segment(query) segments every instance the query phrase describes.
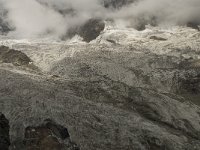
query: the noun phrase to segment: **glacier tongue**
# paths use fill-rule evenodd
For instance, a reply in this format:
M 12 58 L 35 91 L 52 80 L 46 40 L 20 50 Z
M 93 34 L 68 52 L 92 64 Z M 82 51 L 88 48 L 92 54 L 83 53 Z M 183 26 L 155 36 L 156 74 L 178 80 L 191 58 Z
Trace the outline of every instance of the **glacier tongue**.
M 139 31 L 129 28 L 124 28 L 117 26 L 107 25 L 105 29 L 98 38 L 87 44 L 78 36 L 66 41 L 60 41 L 52 38 L 32 39 L 15 39 L 11 37 L 0 37 L 0 44 L 24 53 L 33 61 L 33 65 L 37 66 L 38 70 L 24 66 L 15 66 L 11 64 L 0 63 L 0 109 L 9 121 L 10 125 L 11 149 L 27 149 L 23 143 L 25 131 L 29 130 L 30 126 L 38 130 L 46 119 L 54 120 L 58 124 L 64 126 L 69 131 L 70 139 L 76 143 L 83 150 L 90 150 L 94 149 L 105 150 L 120 149 L 149 150 L 181 150 L 185 149 L 190 150 L 200 149 L 200 110 L 199 106 L 200 92 L 200 32 L 186 27 L 153 27 L 149 26 L 143 31 Z

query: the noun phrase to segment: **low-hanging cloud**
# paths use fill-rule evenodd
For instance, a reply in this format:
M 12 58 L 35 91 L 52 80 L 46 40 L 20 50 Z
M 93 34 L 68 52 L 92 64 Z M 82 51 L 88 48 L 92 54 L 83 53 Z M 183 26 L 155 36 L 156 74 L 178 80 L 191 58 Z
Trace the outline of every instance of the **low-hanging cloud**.
M 99 0 L 84 0 L 79 2 L 79 0 L 57 0 L 59 1 L 51 0 L 0 0 L 1 3 L 6 10 L 8 10 L 7 18 L 3 18 L 6 20 L 13 26 L 15 30 L 11 34 L 18 37 L 35 37 L 48 35 L 52 35 L 56 37 L 61 36 L 66 33 L 68 29 L 72 26 L 83 23 L 86 20 L 92 17 L 100 16 L 103 7 L 97 2 Z M 69 15 L 65 15 L 61 14 L 58 10 L 70 10 L 76 13 L 73 15 L 69 13 Z
M 44 34 L 49 31 L 50 31 L 56 34 L 60 34 L 67 29 L 64 25 L 64 21 L 61 15 L 53 10 L 54 9 L 49 9 L 40 5 L 37 1 L 33 0 L 7 0 L 5 4 L 5 6 L 8 11 L 8 18 L 11 23 L 15 28 L 16 30 L 12 33 L 16 36 L 21 37 L 34 37 L 39 35 Z
M 133 24 L 136 23 L 143 21 L 148 23 L 152 23 L 152 21 L 158 25 L 162 24 L 166 24 L 171 25 L 169 24 L 178 25 L 183 25 L 189 22 L 200 23 L 200 1 L 198 0 L 147 0 L 140 0 L 128 6 L 123 8 L 119 11 L 112 14 L 112 17 L 119 19 L 123 19 L 123 20 Z
M 0 0 L 0 4 L 8 11 L 7 18 L 3 18 L 11 24 L 15 30 L 9 33 L 17 37 L 22 37 L 24 38 L 51 35 L 55 37 L 59 37 L 65 34 L 71 27 L 80 25 L 90 18 L 94 18 L 96 17 L 104 19 L 112 19 L 117 22 L 117 21 L 124 22 L 124 25 L 131 26 L 133 27 L 139 24 L 152 24 L 161 25 L 165 24 L 172 25 L 183 25 L 190 22 L 200 23 L 200 0 L 133 0 L 134 2 L 121 8 L 115 9 L 108 9 L 103 6 L 103 1 L 108 1 L 110 0 Z M 112 2 L 115 0 L 110 1 Z

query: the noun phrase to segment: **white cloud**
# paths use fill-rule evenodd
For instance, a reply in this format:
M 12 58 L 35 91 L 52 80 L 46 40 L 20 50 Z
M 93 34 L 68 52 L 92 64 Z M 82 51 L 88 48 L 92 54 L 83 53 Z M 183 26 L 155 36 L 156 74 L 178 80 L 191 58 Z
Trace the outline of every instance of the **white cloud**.
M 141 21 L 147 22 L 151 22 L 153 17 L 157 22 L 159 24 L 184 24 L 188 22 L 195 22 L 200 23 L 200 0 L 140 0 L 119 10 L 112 11 L 104 8 L 101 4 L 101 0 L 0 0 L 3 5 L 8 11 L 8 19 L 13 26 L 17 29 L 11 33 L 19 37 L 35 37 L 47 34 L 47 33 L 52 35 L 58 37 L 66 33 L 69 27 L 81 24 L 88 19 L 92 17 L 112 18 L 125 24 L 134 26 L 136 24 L 141 23 Z M 65 16 L 61 14 L 53 8 L 57 8 L 59 10 L 65 10 L 71 8 L 75 11 L 75 15 L 65 15 Z

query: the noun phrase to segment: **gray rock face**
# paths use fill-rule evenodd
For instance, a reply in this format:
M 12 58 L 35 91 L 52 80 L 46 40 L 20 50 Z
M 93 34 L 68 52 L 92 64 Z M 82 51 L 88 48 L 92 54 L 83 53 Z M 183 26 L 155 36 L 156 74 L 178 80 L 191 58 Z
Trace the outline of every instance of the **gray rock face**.
M 0 113 L 0 149 L 4 150 L 8 150 L 9 148 L 10 143 L 9 134 L 9 122 L 5 117 L 4 115 Z

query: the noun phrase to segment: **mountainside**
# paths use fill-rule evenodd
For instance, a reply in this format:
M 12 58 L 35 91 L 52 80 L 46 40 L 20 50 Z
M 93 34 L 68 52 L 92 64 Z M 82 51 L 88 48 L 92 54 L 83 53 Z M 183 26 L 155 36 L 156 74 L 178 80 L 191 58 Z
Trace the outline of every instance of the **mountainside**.
M 0 40 L 0 44 L 5 46 L 0 48 L 0 110 L 9 121 L 10 146 L 10 150 L 32 150 L 41 149 L 48 150 L 52 148 L 56 150 L 148 150 L 200 150 L 200 109 L 199 105 L 200 93 L 200 54 L 200 31 L 187 27 L 179 27 L 177 26 L 165 28 L 147 26 L 144 31 L 139 31 L 129 28 L 122 28 L 115 26 L 111 23 L 105 22 L 105 28 L 96 39 L 88 43 L 84 42 L 83 38 L 77 35 L 71 39 L 66 41 L 57 41 L 50 38 L 17 40 L 7 36 L 1 36 Z

